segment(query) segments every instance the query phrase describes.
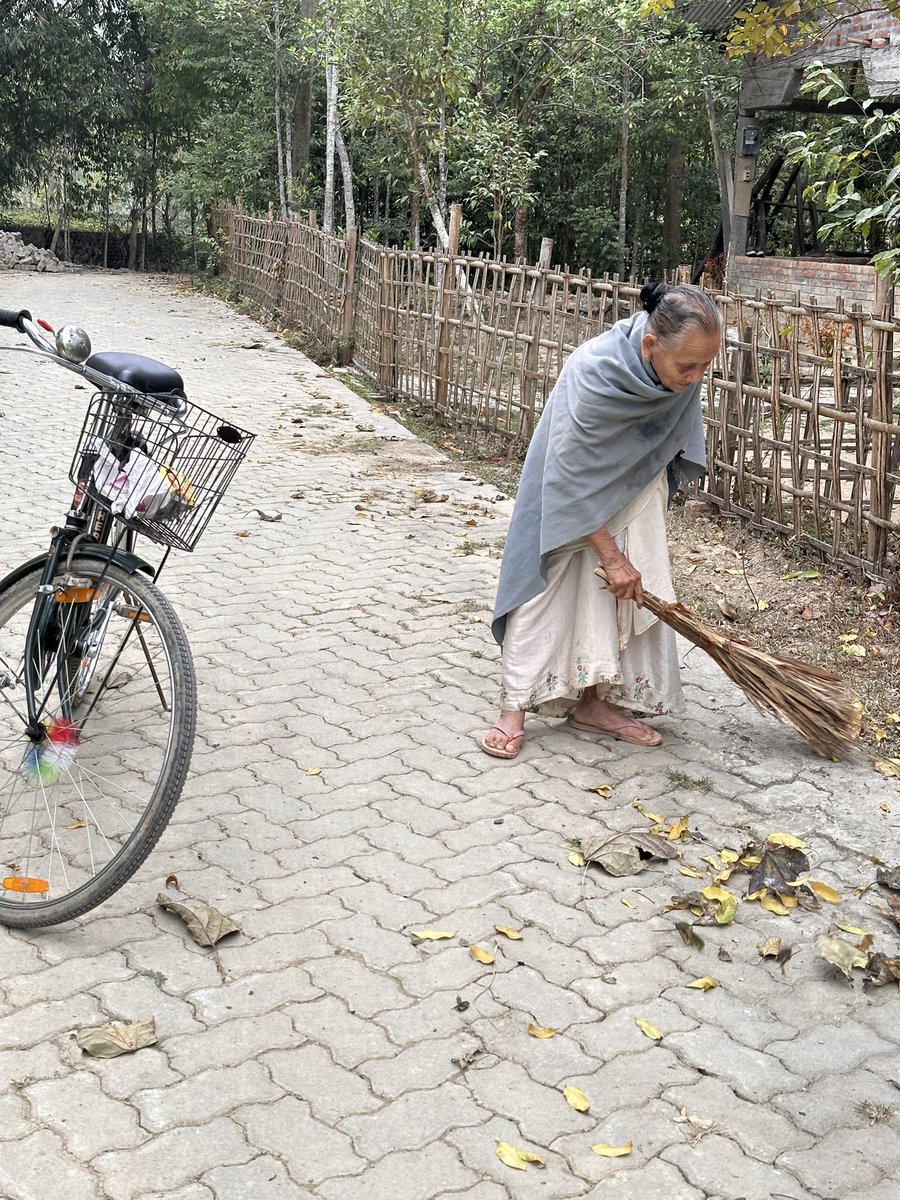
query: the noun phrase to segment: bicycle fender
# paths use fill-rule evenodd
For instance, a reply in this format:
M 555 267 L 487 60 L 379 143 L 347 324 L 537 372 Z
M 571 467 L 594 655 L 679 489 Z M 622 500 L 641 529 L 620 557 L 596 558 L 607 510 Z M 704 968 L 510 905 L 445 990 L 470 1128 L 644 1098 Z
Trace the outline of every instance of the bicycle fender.
M 88 558 L 114 564 L 129 574 L 141 571 L 152 576 L 155 570 L 149 563 L 134 554 L 103 545 L 89 545 L 79 547 L 75 553 L 73 562 Z M 48 555 L 43 553 L 21 564 L 0 580 L 0 593 L 34 570 L 40 568 L 46 563 Z

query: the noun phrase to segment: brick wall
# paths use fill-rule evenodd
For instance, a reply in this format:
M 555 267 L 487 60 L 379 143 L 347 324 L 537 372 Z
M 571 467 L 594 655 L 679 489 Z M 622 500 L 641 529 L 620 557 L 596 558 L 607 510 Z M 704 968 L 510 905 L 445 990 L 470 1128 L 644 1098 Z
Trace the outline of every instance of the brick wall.
M 823 47 L 838 47 L 859 44 L 859 39 L 867 39 L 873 48 L 900 44 L 900 22 L 885 9 L 879 11 L 872 11 L 850 15 L 839 20 L 819 44 Z
M 802 300 L 807 301 L 812 297 L 823 303 L 833 303 L 842 296 L 846 309 L 857 303 L 868 309 L 874 300 L 875 269 L 863 262 L 825 261 L 811 258 L 771 257 L 748 257 L 738 256 L 735 260 L 734 278 L 729 281 L 727 290 L 753 296 L 758 287 L 764 296 L 771 292 L 781 299 L 791 299 L 798 289 Z

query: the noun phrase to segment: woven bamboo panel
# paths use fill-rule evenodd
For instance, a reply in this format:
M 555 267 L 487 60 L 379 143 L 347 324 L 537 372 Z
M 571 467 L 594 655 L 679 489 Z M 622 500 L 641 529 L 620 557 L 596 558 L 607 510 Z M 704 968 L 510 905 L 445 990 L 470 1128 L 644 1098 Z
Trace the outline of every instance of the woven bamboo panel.
M 249 298 L 287 324 L 305 328 L 325 348 L 339 345 L 388 397 L 402 399 L 446 427 L 516 453 L 526 445 L 565 358 L 577 346 L 634 312 L 640 300 L 634 283 L 556 267 L 381 247 L 362 238 L 358 244 L 325 235 L 313 223 L 260 220 L 227 208 L 215 215 L 226 238 L 222 270 Z M 721 351 L 707 378 L 705 400 L 709 472 L 699 492 L 721 510 L 820 553 L 824 558 L 883 578 L 897 575 L 900 527 L 900 408 L 893 398 L 900 388 L 893 347 L 900 326 L 893 314 L 893 291 L 881 281 L 873 312 L 756 297 L 717 295 L 724 321 Z
M 894 335 L 900 328 L 887 311 L 877 314 L 807 303 L 720 296 L 719 300 L 726 322 L 722 352 L 708 379 L 706 416 L 709 471 L 703 494 L 724 512 L 744 517 L 756 528 L 776 531 L 834 561 L 882 575 L 896 569 L 897 536 L 900 531 L 900 421 L 892 399 L 900 379 L 893 358 Z

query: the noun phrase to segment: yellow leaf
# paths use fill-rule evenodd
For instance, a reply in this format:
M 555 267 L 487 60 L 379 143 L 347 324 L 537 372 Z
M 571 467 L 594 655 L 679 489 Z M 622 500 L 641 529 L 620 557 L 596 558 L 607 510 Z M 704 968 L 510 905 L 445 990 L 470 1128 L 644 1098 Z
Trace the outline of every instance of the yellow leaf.
M 725 902 L 733 897 L 725 888 L 714 885 L 710 885 L 701 889 L 699 893 L 708 899 L 721 902 Z
M 678 871 L 684 876 L 691 878 L 703 878 L 702 873 L 695 870 L 687 866 L 679 866 Z
M 688 830 L 689 820 L 688 816 L 681 816 L 677 822 L 670 826 L 667 832 L 668 840 L 674 841 L 682 838 Z
M 744 899 L 748 902 L 759 900 L 767 895 L 767 888 L 762 888 L 747 894 Z
M 789 911 L 780 901 L 768 896 L 763 896 L 760 900 L 760 904 L 765 910 L 777 915 L 788 915 Z
M 900 759 L 892 758 L 884 759 L 875 760 L 873 764 L 876 770 L 885 777 L 892 778 L 900 778 Z
M 801 850 L 806 849 L 806 843 L 790 833 L 776 832 L 768 836 L 766 841 L 769 846 L 783 846 L 787 848 Z
M 598 785 L 585 789 L 588 791 L 593 792 L 602 798 L 609 798 L 613 789 L 612 785 Z
M 65 827 L 69 830 L 76 830 L 88 827 L 88 822 L 84 820 L 80 820 L 72 823 Z
M 588 1112 L 590 1107 L 590 1100 L 582 1090 L 576 1087 L 570 1085 L 563 1088 L 563 1093 L 565 1098 L 572 1108 L 580 1112 Z
M 306 776 L 319 776 L 322 772 L 322 768 L 314 767 L 306 769 Z
M 643 815 L 654 824 L 661 824 L 664 820 L 663 815 L 655 813 L 645 810 L 641 810 Z
M 642 1018 L 636 1018 L 635 1023 L 644 1035 L 652 1040 L 657 1041 L 661 1040 L 663 1035 L 660 1030 L 648 1021 Z
M 495 929 L 499 932 L 512 940 L 521 940 L 523 936 L 521 931 L 507 927 L 499 925 L 495 925 Z
M 621 899 L 621 903 L 625 906 L 631 909 L 635 909 L 635 904 L 627 898 L 623 897 Z
M 849 924 L 841 923 L 837 923 L 836 927 L 844 932 L 859 936 L 870 936 L 869 932 L 863 929 Z
M 830 903 L 837 904 L 841 903 L 841 896 L 835 889 L 820 881 L 810 880 L 808 886 L 818 897 Z
M 505 1165 L 518 1170 L 526 1170 L 528 1163 L 536 1163 L 544 1166 L 545 1159 L 529 1151 L 518 1150 L 505 1141 L 498 1140 L 496 1147 L 496 1154 Z
M 718 987 L 720 983 L 714 978 L 708 975 L 697 979 L 687 985 L 688 988 L 696 989 L 704 992 Z
M 781 950 L 781 939 L 776 937 L 772 937 L 760 944 L 758 948 L 758 952 L 761 957 L 777 957 Z
M 783 906 L 788 909 L 798 908 L 799 903 L 795 895 L 778 893 L 778 897 Z
M 733 872 L 731 867 L 729 867 L 720 872 L 713 877 L 713 882 L 717 884 L 727 882 L 730 878 Z
M 757 604 L 758 611 L 766 611 L 769 607 L 768 601 L 763 600 L 759 600 Z
M 717 852 L 721 860 L 726 864 L 733 864 L 737 862 L 739 857 L 738 853 L 729 849 L 723 849 Z
M 718 859 L 718 858 L 712 855 L 708 855 L 702 859 L 711 866 L 715 871 L 719 871 L 723 865 Z
M 488 951 L 476 945 L 472 945 L 468 950 L 472 959 L 486 965 L 490 965 L 494 963 L 495 959 L 494 955 Z
M 740 864 L 751 870 L 760 864 L 761 860 L 761 856 L 755 855 L 748 855 L 740 858 Z
M 618 1157 L 625 1156 L 631 1153 L 633 1149 L 633 1143 L 629 1142 L 621 1146 L 614 1146 L 603 1143 L 599 1143 L 591 1145 L 591 1150 L 600 1156 L 613 1158 Z
M 584 856 L 580 850 L 572 849 L 568 855 L 568 861 L 577 867 L 584 867 L 585 863 Z
M 423 930 L 411 930 L 411 936 L 419 940 L 432 941 L 451 939 L 456 936 L 456 931 L 442 931 L 429 929 Z
M 557 1030 L 554 1028 L 541 1028 L 530 1023 L 527 1027 L 528 1034 L 539 1039 L 547 1039 L 555 1036 Z

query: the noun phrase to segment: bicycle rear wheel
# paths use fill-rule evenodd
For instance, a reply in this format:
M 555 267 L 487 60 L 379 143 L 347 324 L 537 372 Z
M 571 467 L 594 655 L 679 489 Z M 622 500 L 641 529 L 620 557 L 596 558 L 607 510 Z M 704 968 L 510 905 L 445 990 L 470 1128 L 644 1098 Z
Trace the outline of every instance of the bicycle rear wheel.
M 50 925 L 81 915 L 107 898 L 133 874 L 155 845 L 170 818 L 186 778 L 197 720 L 195 675 L 186 635 L 169 602 L 149 580 L 104 560 L 76 557 L 72 575 L 56 579 L 49 620 L 36 659 L 40 734 L 28 735 L 24 659 L 27 631 L 41 575 L 38 569 L 0 591 L 0 924 L 24 929 Z

